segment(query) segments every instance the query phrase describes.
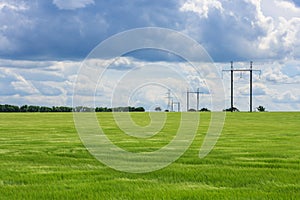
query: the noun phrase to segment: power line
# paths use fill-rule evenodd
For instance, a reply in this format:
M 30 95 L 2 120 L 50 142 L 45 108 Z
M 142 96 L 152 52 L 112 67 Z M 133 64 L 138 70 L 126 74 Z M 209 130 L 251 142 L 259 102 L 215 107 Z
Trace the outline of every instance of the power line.
M 198 112 L 199 110 L 199 104 L 200 98 L 200 94 L 202 94 L 205 92 L 200 92 L 200 90 L 198 87 L 196 92 L 192 92 L 187 89 L 187 94 L 186 92 L 187 96 L 187 111 L 189 111 L 189 100 L 190 94 L 196 94 L 197 98 L 197 104 L 196 102 L 197 106 L 196 104 L 197 110 Z
M 233 96 L 233 91 L 234 93 L 233 84 L 233 78 L 234 72 L 250 72 L 250 103 L 250 112 L 252 112 L 252 102 L 253 90 L 252 86 L 253 82 L 253 72 L 259 72 L 261 75 L 261 70 L 253 70 L 252 64 L 254 63 L 251 60 L 250 63 L 250 68 L 248 69 L 234 69 L 233 66 L 233 61 L 231 61 L 231 69 L 229 70 L 222 70 L 222 72 L 231 72 L 231 112 L 233 112 L 233 107 L 234 109 L 233 103 L 234 105 Z
M 168 100 L 168 105 L 166 110 L 168 110 L 172 112 L 174 111 L 174 105 L 178 106 L 177 107 L 177 111 L 180 112 L 180 103 L 179 101 L 177 102 L 174 101 L 172 96 L 171 95 L 171 91 L 169 88 L 167 94 L 166 92 Z

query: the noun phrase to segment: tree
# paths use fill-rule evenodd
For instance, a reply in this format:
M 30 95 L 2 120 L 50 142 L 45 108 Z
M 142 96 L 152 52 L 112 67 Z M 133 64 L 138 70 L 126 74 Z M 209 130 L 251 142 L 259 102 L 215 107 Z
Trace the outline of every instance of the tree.
M 40 108 L 40 112 L 52 112 L 52 108 L 44 106 L 41 106 Z
M 235 107 L 231 107 L 233 108 L 228 108 L 222 111 L 231 112 L 239 112 L 239 109 Z
M 38 106 L 30 105 L 27 110 L 29 112 L 39 112 L 40 110 L 40 106 Z
M 161 107 L 157 107 L 156 106 L 155 111 L 160 112 L 162 110 Z
M 202 108 L 198 111 L 203 112 L 209 112 L 211 111 L 207 108 Z
M 19 112 L 20 110 L 21 109 L 17 106 L 6 104 L 4 105 L 0 105 L 0 112 Z
M 135 108 L 134 112 L 144 112 L 146 110 L 142 107 L 139 107 Z
M 265 107 L 264 107 L 260 105 L 260 107 L 259 105 L 256 109 L 260 112 L 265 112 Z
M 28 110 L 28 105 L 24 105 L 20 107 L 20 111 L 23 112 L 27 112 Z
M 102 107 L 96 107 L 95 112 L 104 112 L 104 108 Z

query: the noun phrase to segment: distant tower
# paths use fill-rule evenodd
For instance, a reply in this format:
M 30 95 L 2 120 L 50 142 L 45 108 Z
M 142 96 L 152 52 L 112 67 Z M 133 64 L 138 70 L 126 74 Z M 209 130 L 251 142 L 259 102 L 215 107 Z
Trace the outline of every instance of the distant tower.
M 197 99 L 196 104 L 196 110 L 199 111 L 200 94 L 203 94 L 203 92 L 200 92 L 200 87 L 199 89 L 198 87 L 196 92 L 189 91 L 189 89 L 187 89 L 187 94 L 186 92 L 187 96 L 187 111 L 189 111 L 189 95 L 192 94 L 196 94 Z
M 171 91 L 169 88 L 167 93 L 168 97 L 167 95 L 168 100 L 167 110 L 169 110 L 170 112 L 171 106 L 171 102 L 172 104 L 171 99 L 172 99 L 171 95 Z

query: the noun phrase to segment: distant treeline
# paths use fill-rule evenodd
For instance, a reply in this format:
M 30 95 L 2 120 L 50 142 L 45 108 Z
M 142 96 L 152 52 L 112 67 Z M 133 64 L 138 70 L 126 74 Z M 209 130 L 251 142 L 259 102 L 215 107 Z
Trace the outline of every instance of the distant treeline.
M 127 106 L 129 107 L 118 107 L 114 108 L 100 107 L 93 108 L 80 106 L 75 108 L 63 106 L 55 106 L 49 107 L 43 106 L 27 105 L 19 106 L 21 107 L 14 105 L 7 105 L 9 104 L 1 105 L 0 103 L 0 112 L 73 112 L 71 111 L 80 112 L 129 112 L 143 112 L 146 110 L 142 107 L 136 107 L 138 108 Z

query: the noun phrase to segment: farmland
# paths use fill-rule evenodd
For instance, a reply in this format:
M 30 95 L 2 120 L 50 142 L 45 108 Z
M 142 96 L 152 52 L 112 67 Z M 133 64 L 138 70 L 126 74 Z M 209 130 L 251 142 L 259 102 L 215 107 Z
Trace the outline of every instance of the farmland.
M 106 166 L 94 158 L 85 148 L 81 142 L 75 128 L 72 113 L 0 113 L 0 199 L 298 199 L 300 195 L 300 112 L 241 113 L 227 113 L 223 131 L 213 151 L 203 159 L 198 158 L 199 151 L 210 121 L 210 113 L 201 113 L 200 125 L 195 140 L 182 157 L 167 167 L 150 173 L 134 174 L 117 171 Z M 169 142 L 173 137 L 180 118 L 180 113 L 168 113 L 168 119 L 163 132 L 148 139 L 133 139 L 121 132 L 112 119 L 112 113 L 98 113 L 101 126 L 111 140 L 128 151 L 150 151 L 158 149 Z M 149 118 L 148 113 L 131 113 L 132 117 L 139 125 L 147 125 Z

